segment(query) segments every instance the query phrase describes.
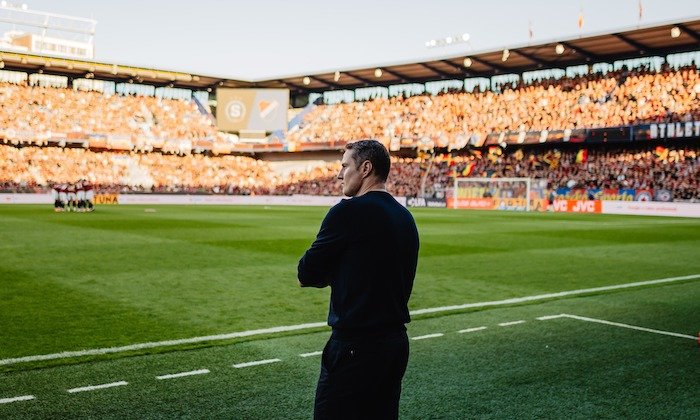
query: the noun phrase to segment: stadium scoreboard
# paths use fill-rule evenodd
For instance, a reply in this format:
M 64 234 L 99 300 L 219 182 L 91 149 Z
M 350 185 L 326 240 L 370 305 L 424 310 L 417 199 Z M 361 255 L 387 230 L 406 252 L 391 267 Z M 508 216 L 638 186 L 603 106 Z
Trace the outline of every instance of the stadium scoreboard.
M 237 132 L 244 130 L 264 131 L 287 130 L 287 113 L 289 101 L 289 89 L 233 89 L 221 88 L 216 91 L 217 102 L 216 115 L 218 129 L 222 131 Z

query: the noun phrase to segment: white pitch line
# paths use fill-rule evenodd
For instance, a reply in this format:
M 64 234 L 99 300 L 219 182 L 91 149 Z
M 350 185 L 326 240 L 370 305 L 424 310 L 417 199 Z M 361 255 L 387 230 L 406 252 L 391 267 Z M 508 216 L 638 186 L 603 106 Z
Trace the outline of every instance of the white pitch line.
M 467 333 L 479 331 L 486 329 L 488 328 L 485 326 L 480 326 L 482 327 L 466 328 L 468 329 L 459 330 L 458 333 Z
M 410 338 L 413 340 L 418 340 L 434 338 L 441 337 L 445 334 L 441 333 L 436 333 L 435 334 L 431 334 L 420 336 Z
M 22 401 L 32 400 L 36 397 L 32 395 L 25 395 L 23 396 L 14 397 L 8 398 L 4 398 L 0 399 L 0 404 L 4 404 Z
M 508 326 L 520 324 L 527 322 L 523 320 L 518 320 L 516 321 L 507 322 L 499 323 L 498 325 L 503 327 Z
M 567 315 L 561 314 L 557 315 L 553 315 L 537 317 L 536 319 L 541 321 L 555 319 L 564 317 Z
M 207 374 L 211 372 L 207 369 L 201 369 L 199 370 L 190 371 L 172 374 L 160 375 L 162 376 L 156 376 L 156 379 L 161 380 L 163 380 L 184 377 L 189 376 Z
M 68 393 L 75 393 L 103 389 L 115 387 L 128 385 L 128 382 L 124 381 L 116 382 L 98 385 L 74 388 L 67 390 Z
M 315 356 L 322 355 L 322 351 L 316 351 L 312 352 L 299 354 L 299 356 L 304 358 L 309 357 Z
M 593 288 L 573 290 L 546 294 L 507 299 L 496 301 L 492 301 L 472 303 L 457 305 L 423 309 L 411 311 L 410 314 L 415 315 L 473 308 L 479 308 L 491 306 L 507 305 L 540 300 L 598 292 L 660 284 L 700 278 L 700 274 L 695 274 L 684 276 L 667 278 L 629 283 Z
M 276 327 L 223 334 L 162 341 L 141 343 L 115 347 L 91 349 L 48 354 L 27 356 L 0 360 L 0 365 L 7 365 L 30 362 L 70 358 L 126 352 L 142 349 L 164 347 L 211 341 L 216 341 L 258 335 L 326 327 L 326 322 L 311 323 Z M 637 287 L 696 279 L 700 278 L 700 274 L 695 274 L 684 276 L 629 283 L 585 289 L 574 290 L 493 301 L 470 303 L 466 304 L 422 309 L 410 311 L 411 315 L 451 311 L 472 308 L 479 308 L 512 304 L 605 291 Z
M 589 322 L 597 323 L 614 326 L 636 330 L 658 334 L 690 339 L 697 340 L 697 337 L 678 333 L 660 330 L 653 329 L 626 324 L 608 321 L 600 319 L 591 318 L 568 314 L 561 314 L 565 317 L 579 320 Z
M 268 364 L 272 363 L 281 362 L 281 359 L 265 359 L 267 360 L 262 360 L 243 363 L 231 365 L 235 368 L 243 368 L 253 366 Z
M 185 344 L 224 340 L 250 336 L 316 328 L 328 326 L 325 322 L 318 322 L 288 326 L 284 326 L 230 333 L 226 334 L 214 335 L 172 340 L 142 343 L 116 347 L 91 349 L 90 350 L 68 351 L 59 353 L 21 357 L 0 360 L 0 365 L 6 365 L 29 362 L 70 358 L 126 352 L 143 349 L 173 346 Z

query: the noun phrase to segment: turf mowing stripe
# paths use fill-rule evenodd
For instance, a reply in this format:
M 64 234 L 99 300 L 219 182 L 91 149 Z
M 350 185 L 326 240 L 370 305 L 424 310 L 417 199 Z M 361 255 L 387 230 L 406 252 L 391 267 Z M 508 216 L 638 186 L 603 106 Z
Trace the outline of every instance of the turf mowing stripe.
M 520 324 L 527 322 L 523 320 L 517 320 L 519 321 L 515 321 L 499 323 L 498 325 L 503 327 L 508 326 Z
M 694 274 L 692 275 L 675 277 L 614 285 L 594 288 L 573 290 L 561 292 L 515 298 L 496 301 L 482 302 L 423 309 L 411 311 L 411 315 L 415 315 L 456 310 L 513 304 L 554 298 L 606 291 L 667 283 L 700 278 L 700 274 Z
M 156 376 L 156 379 L 161 380 L 163 380 L 184 377 L 189 376 L 207 374 L 211 372 L 207 369 L 199 369 L 201 370 L 196 370 L 192 371 L 184 372 L 173 374 L 169 374 L 158 376 Z
M 683 334 L 659 330 L 642 327 L 626 324 L 608 321 L 600 319 L 591 318 L 568 314 L 561 314 L 565 317 L 579 320 L 589 322 L 597 323 L 614 326 L 658 334 L 690 339 L 697 340 L 697 337 L 692 336 Z
M 231 365 L 235 368 L 243 368 L 253 366 L 268 364 L 272 363 L 281 362 L 281 359 L 269 359 L 265 360 L 262 360 L 243 363 Z
M 68 393 L 74 393 L 90 391 L 103 389 L 115 387 L 128 385 L 128 382 L 124 381 L 120 381 L 118 382 L 108 383 L 99 385 L 74 388 L 67 390 Z
M 164 347 L 212 341 L 216 341 L 258 335 L 317 328 L 327 326 L 325 322 L 313 323 L 276 327 L 223 334 L 163 341 L 142 343 L 123 346 L 47 354 L 4 359 L 0 360 L 0 365 L 7 365 L 30 362 L 70 358 L 126 352 L 142 349 Z M 411 316 L 429 313 L 444 312 L 463 309 L 504 305 L 591 293 L 659 284 L 700 278 L 700 273 L 686 276 L 675 277 L 585 289 L 575 290 L 494 301 L 473 303 L 415 310 L 410 312 Z
M 26 396 L 21 396 L 8 398 L 4 398 L 0 399 L 0 404 L 6 404 L 15 402 L 31 400 L 35 399 L 35 396 L 31 395 L 24 395 Z
M 304 357 L 304 358 L 313 356 L 317 356 L 322 354 L 322 351 L 314 351 L 316 352 L 305 353 L 299 354 L 300 357 Z
M 419 340 L 432 338 L 441 337 L 445 334 L 441 333 L 436 333 L 435 334 L 431 334 L 420 336 L 410 338 L 413 340 Z
M 479 331 L 487 329 L 487 327 L 485 326 L 480 326 L 482 327 L 466 328 L 468 329 L 459 330 L 458 333 L 467 333 Z

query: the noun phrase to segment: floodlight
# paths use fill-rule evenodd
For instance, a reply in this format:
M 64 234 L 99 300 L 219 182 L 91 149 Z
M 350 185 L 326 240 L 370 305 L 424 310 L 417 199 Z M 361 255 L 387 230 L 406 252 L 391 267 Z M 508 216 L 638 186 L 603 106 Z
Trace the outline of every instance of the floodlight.
M 377 68 L 376 70 L 375 68 L 374 75 L 377 79 L 378 78 L 382 77 L 383 72 L 382 72 L 381 68 Z
M 564 53 L 565 48 L 563 44 L 560 43 L 556 45 L 555 50 L 556 54 L 560 55 Z
M 468 57 L 466 57 L 465 59 L 464 57 L 463 63 L 464 67 L 468 68 L 471 67 L 472 63 L 472 59 Z
M 310 83 L 310 78 L 307 76 L 305 76 L 302 81 L 303 81 L 304 86 L 305 85 L 309 85 Z
M 681 32 L 679 27 L 678 26 L 674 26 L 671 30 L 671 37 L 673 38 L 677 38 L 680 36 Z

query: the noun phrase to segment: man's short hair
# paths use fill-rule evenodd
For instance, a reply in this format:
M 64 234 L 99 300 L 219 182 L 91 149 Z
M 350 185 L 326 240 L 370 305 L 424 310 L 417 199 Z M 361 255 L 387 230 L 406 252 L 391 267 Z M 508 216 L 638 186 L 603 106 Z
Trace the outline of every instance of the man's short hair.
M 371 139 L 369 140 L 362 140 L 355 142 L 346 144 L 346 150 L 353 150 L 354 152 L 353 156 L 357 167 L 363 162 L 367 160 L 371 162 L 375 174 L 382 182 L 386 182 L 390 169 L 390 156 L 388 151 L 381 142 Z

